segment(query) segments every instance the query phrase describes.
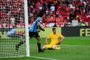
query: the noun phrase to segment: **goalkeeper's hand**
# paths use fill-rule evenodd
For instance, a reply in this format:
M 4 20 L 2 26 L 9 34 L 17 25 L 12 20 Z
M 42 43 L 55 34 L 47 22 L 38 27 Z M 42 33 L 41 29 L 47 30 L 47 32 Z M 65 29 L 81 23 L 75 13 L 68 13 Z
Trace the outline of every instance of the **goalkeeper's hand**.
M 60 45 L 61 42 L 59 42 L 55 45 Z

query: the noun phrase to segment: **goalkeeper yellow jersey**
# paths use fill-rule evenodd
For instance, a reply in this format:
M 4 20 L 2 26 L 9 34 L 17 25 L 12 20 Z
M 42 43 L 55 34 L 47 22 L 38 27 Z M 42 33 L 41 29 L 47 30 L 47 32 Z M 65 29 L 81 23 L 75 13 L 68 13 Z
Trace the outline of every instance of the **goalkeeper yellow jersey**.
M 53 45 L 57 44 L 62 37 L 63 39 L 63 35 L 61 34 L 55 33 L 57 34 L 52 33 L 52 34 L 49 35 L 51 36 L 46 37 L 51 40 L 51 43 L 49 44 Z

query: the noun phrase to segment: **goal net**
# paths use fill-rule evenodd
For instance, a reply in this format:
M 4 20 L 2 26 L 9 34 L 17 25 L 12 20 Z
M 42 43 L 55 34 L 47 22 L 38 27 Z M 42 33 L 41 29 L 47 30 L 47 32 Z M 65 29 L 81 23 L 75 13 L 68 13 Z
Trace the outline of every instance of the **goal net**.
M 29 45 L 28 30 L 28 13 L 27 4 L 27 0 L 0 0 L 0 57 L 16 57 L 29 56 Z M 23 45 L 19 47 L 18 52 L 16 47 L 17 43 L 18 43 L 23 40 L 26 40 L 26 44 L 23 44 Z

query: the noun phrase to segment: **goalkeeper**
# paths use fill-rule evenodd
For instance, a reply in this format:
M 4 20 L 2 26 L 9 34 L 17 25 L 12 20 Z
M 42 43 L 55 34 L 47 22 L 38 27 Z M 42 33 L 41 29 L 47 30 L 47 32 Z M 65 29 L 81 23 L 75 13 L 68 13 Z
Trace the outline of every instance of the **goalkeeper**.
M 52 28 L 52 32 L 54 33 L 50 34 L 51 35 L 47 37 L 46 40 L 46 45 L 42 47 L 44 48 L 42 48 L 43 50 L 48 49 L 60 49 L 60 48 L 59 44 L 64 40 L 64 36 L 56 32 L 56 28 L 54 28 L 56 27 Z M 49 45 L 48 40 L 51 40 L 51 43 Z
M 41 50 L 41 45 L 40 36 L 38 32 L 39 29 L 43 31 L 45 31 L 43 26 L 42 23 L 42 16 L 44 15 L 39 15 L 39 17 L 37 18 L 29 29 L 29 35 L 30 39 L 33 37 L 35 37 L 37 40 L 38 52 L 43 52 L 42 48 Z M 19 42 L 16 46 L 16 50 L 18 51 L 19 47 L 20 46 L 26 42 L 24 41 Z

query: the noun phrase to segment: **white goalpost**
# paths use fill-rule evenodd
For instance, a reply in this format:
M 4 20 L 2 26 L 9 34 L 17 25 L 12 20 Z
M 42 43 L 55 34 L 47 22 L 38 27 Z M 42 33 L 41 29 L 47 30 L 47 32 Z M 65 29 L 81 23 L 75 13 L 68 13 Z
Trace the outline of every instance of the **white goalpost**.
M 30 53 L 29 46 L 29 33 L 28 26 L 29 28 L 28 23 L 28 5 L 27 0 L 24 0 L 24 9 L 25 15 L 24 13 L 25 19 L 25 26 L 26 38 L 26 57 L 30 57 Z

